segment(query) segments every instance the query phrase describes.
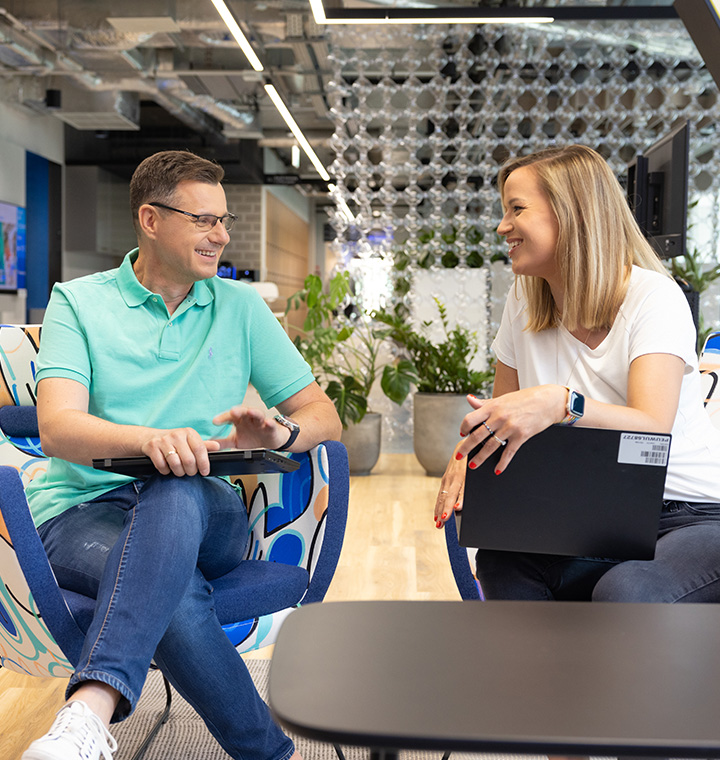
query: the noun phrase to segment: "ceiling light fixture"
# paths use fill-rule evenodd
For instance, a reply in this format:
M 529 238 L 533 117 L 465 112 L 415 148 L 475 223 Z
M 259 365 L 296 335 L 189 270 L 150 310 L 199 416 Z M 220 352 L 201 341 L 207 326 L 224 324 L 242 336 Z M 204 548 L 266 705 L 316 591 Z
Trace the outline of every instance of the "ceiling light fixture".
M 342 7 L 325 9 L 322 0 L 309 0 L 314 19 L 317 24 L 342 24 L 346 25 L 387 24 L 536 24 L 557 21 L 628 20 L 661 20 L 678 18 L 673 6 L 643 5 L 620 6 L 590 5 L 565 5 L 546 8 L 530 7 L 480 8 L 471 6 L 410 8 L 406 7 Z M 538 11 L 546 11 L 547 15 L 538 15 Z M 705 0 L 711 2 L 718 0 Z
M 345 199 L 340 196 L 335 199 L 336 204 L 341 213 L 350 224 L 355 223 L 356 220 Z M 331 183 L 327 185 L 329 193 L 335 193 L 338 187 L 334 184 Z
M 502 16 L 496 11 L 477 13 L 477 9 L 423 9 L 418 13 L 417 9 L 399 8 L 366 12 L 366 9 L 331 9 L 332 17 L 328 18 L 322 0 L 309 0 L 314 19 L 317 24 L 409 24 L 438 23 L 484 24 L 488 23 L 509 24 L 552 23 L 555 17 L 544 15 L 529 16 L 506 15 Z
M 313 164 L 323 180 L 327 181 L 331 179 L 326 169 L 302 132 L 282 99 L 274 86 L 268 83 L 264 87 L 267 93 L 289 128 L 308 157 Z
M 213 4 L 226 25 L 247 58 L 252 67 L 255 71 L 260 72 L 264 70 L 264 68 L 258 57 L 227 6 L 224 0 L 212 0 Z

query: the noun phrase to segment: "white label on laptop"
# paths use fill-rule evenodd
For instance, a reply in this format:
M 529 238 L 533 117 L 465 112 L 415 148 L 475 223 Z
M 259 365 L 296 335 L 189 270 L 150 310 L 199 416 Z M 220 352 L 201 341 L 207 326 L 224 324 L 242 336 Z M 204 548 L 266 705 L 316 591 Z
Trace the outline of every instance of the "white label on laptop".
M 618 453 L 618 463 L 623 464 L 654 465 L 663 467 L 667 465 L 670 445 L 670 438 L 666 436 L 637 433 L 622 433 L 621 435 Z

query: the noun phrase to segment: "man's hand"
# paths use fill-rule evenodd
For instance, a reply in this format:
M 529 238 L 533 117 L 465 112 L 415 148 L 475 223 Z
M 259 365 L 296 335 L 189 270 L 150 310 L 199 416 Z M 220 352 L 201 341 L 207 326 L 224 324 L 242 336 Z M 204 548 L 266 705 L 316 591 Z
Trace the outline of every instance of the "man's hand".
M 150 457 L 157 470 L 164 475 L 173 474 L 177 476 L 192 476 L 198 474 L 205 476 L 209 475 L 210 469 L 208 451 L 218 451 L 221 447 L 220 442 L 213 440 L 204 441 L 197 432 L 191 428 L 182 428 L 164 431 L 160 431 L 142 446 L 142 453 Z
M 289 437 L 289 430 L 275 421 L 272 417 L 268 417 L 260 410 L 242 406 L 236 406 L 213 418 L 213 424 L 220 425 L 230 423 L 234 426 L 234 430 L 228 437 L 216 440 L 220 448 L 252 449 L 257 448 L 276 449 L 284 445 Z

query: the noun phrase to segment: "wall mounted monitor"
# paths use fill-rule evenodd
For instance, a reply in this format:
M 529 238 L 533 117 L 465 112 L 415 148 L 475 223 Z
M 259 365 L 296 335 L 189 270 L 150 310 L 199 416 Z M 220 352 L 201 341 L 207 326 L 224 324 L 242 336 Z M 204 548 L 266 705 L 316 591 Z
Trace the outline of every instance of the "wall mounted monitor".
M 26 214 L 24 208 L 0 201 L 0 292 L 13 292 L 25 287 L 26 237 Z
M 669 258 L 684 255 L 686 250 L 688 201 L 689 145 L 689 126 L 684 123 L 654 144 L 632 162 L 628 169 L 628 199 L 640 227 L 661 258 Z
M 674 7 L 686 28 L 697 48 L 716 84 L 720 87 L 720 0 L 675 0 Z

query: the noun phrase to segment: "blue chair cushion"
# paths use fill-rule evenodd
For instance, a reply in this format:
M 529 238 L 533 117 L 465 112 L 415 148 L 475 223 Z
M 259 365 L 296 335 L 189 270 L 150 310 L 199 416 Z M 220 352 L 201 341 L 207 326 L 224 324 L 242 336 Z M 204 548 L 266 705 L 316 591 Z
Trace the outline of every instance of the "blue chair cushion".
M 266 615 L 298 604 L 305 593 L 309 582 L 309 573 L 303 568 L 279 563 L 260 560 L 245 560 L 231 572 L 211 582 L 217 614 L 221 625 L 227 625 Z M 89 628 L 94 612 L 95 600 L 83 595 L 63 589 L 62 593 L 79 628 L 85 633 Z
M 0 427 L 7 437 L 30 438 L 38 438 L 39 436 L 36 407 L 32 406 L 4 406 L 0 408 Z
M 244 560 L 233 571 L 210 582 L 213 588 L 217 616 L 222 625 L 226 625 L 276 612 L 283 609 L 297 605 L 303 597 L 309 584 L 309 573 L 303 568 L 281 563 L 261 560 Z
M 216 612 L 221 625 L 228 625 L 296 606 L 305 594 L 310 578 L 305 568 L 275 562 L 247 559 L 229 573 L 211 581 Z M 85 634 L 90 626 L 95 608 L 95 600 L 63 588 L 62 593 L 81 631 Z

